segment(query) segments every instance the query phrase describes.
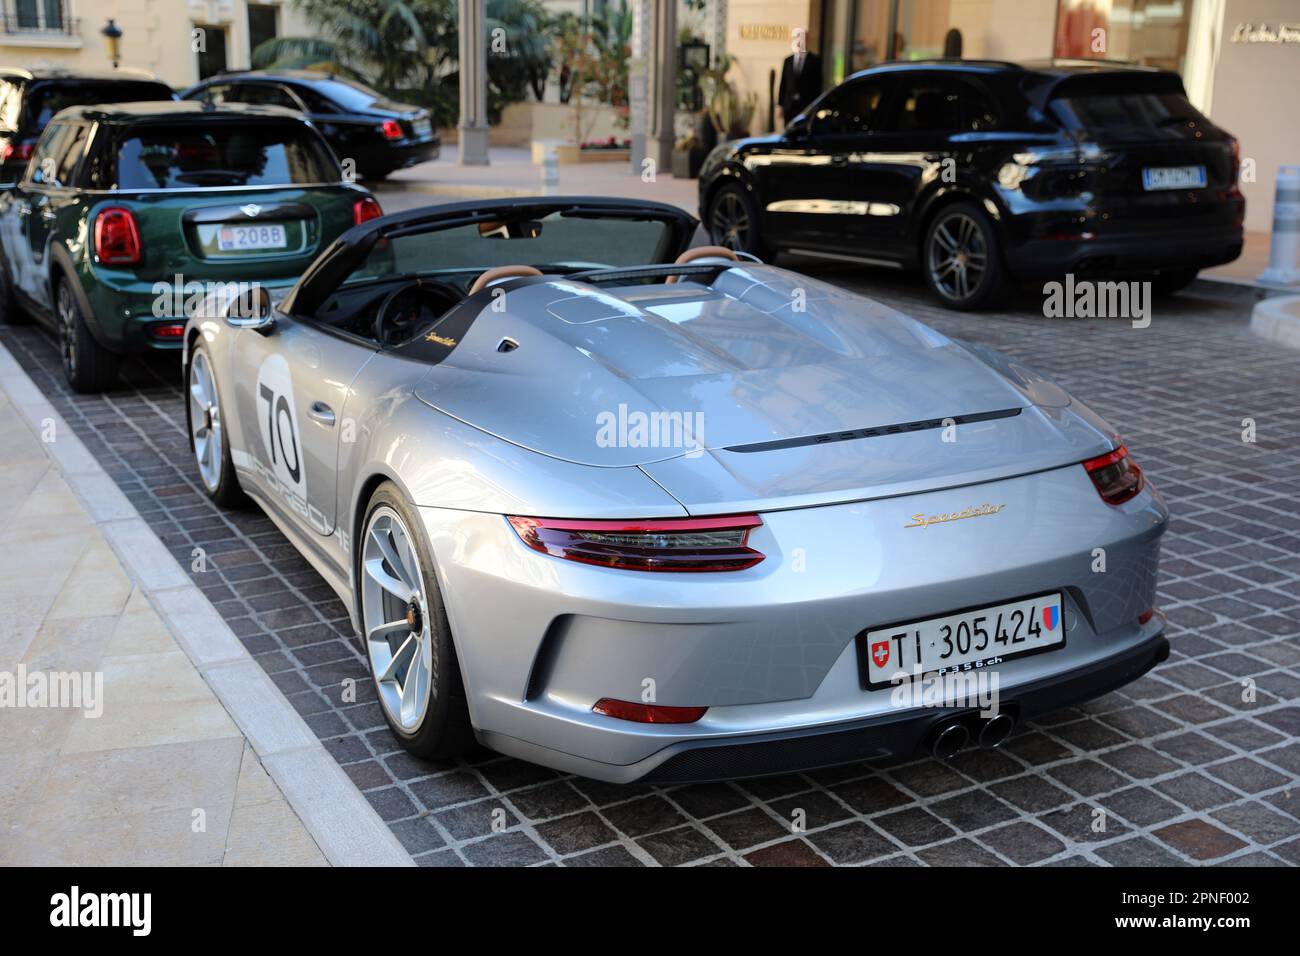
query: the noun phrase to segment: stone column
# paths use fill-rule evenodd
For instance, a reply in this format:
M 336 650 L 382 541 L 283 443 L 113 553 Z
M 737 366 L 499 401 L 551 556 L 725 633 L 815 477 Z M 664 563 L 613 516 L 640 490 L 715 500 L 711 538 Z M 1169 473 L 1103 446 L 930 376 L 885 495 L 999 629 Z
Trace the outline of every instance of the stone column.
M 675 111 L 677 60 L 676 13 L 677 0 L 654 0 L 653 25 L 650 47 L 651 82 L 649 88 L 649 125 L 647 147 L 649 156 L 655 160 L 657 173 L 671 170 L 672 154 L 676 136 L 674 122 Z
M 720 63 L 722 58 L 726 53 L 727 21 L 727 0 L 707 0 L 706 19 L 706 40 L 710 45 L 710 66 Z
M 459 93 L 460 120 L 458 126 L 460 161 L 461 165 L 488 165 L 487 74 L 487 53 L 485 0 L 458 0 L 459 16 L 459 39 L 458 56 L 460 76 Z
M 628 80 L 630 149 L 631 172 L 639 175 L 642 171 L 642 163 L 647 155 L 649 62 L 649 41 L 651 33 L 651 22 L 650 15 L 655 0 L 632 0 L 633 21 L 630 42 L 629 76 Z

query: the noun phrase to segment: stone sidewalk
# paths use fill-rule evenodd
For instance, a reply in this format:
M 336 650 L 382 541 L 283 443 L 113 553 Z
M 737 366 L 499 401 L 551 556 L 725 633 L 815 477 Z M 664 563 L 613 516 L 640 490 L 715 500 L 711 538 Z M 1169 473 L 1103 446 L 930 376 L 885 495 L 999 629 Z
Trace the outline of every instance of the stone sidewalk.
M 126 570 L 43 446 L 4 392 L 0 392 L 0 643 L 0 681 L 18 681 L 21 702 L 53 673 L 87 675 L 73 706 L 21 706 L 0 696 L 0 865 L 325 865 L 326 859 L 241 732 Z M 45 437 L 60 440 L 54 424 Z

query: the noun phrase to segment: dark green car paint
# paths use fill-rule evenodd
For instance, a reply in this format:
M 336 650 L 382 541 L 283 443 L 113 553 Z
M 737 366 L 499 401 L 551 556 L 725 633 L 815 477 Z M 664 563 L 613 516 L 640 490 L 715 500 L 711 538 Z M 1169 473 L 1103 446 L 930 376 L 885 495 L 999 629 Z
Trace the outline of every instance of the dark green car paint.
M 67 277 L 92 335 L 99 344 L 114 353 L 180 349 L 180 339 L 159 340 L 150 334 L 151 325 L 185 320 L 169 307 L 190 297 L 185 284 L 255 282 L 272 289 L 292 286 L 320 251 L 354 223 L 354 205 L 371 194 L 355 184 L 341 182 L 304 185 L 135 190 L 103 190 L 34 182 L 32 168 L 21 183 L 0 189 L 0 264 L 17 299 L 42 321 L 53 325 L 57 282 Z M 120 266 L 101 263 L 94 252 L 93 236 L 96 220 L 105 208 L 130 209 L 137 223 L 143 254 L 139 265 Z M 240 225 L 279 222 L 286 228 L 286 250 L 222 253 L 215 246 L 213 220 L 230 217 Z M 66 111 L 49 124 L 83 122 L 92 127 L 87 140 L 93 144 L 109 123 L 128 124 L 136 117 L 132 108 L 115 105 L 111 117 L 82 107 Z M 239 111 L 302 123 L 294 114 L 272 108 L 241 107 Z M 183 123 L 189 104 L 165 104 L 176 112 L 165 119 Z M 141 103 L 141 114 L 157 115 Z

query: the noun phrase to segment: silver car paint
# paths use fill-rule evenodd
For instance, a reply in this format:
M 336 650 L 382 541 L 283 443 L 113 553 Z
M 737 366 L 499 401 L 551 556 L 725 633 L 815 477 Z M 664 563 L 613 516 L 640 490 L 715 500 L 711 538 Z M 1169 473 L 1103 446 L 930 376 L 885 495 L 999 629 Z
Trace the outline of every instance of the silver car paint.
M 1008 359 L 957 343 L 891 310 L 771 266 L 745 266 L 724 271 L 711 289 L 688 283 L 618 296 L 566 280 L 534 281 L 511 288 L 507 312 L 482 311 L 447 361 L 433 366 L 361 345 L 281 314 L 271 334 L 195 319 L 213 359 L 241 482 L 354 611 L 351 542 L 375 482 L 391 479 L 419 509 L 437 566 L 477 731 L 486 743 L 504 752 L 609 780 L 633 780 L 692 740 L 845 723 L 890 710 L 890 694 L 858 687 L 853 636 L 864 628 L 1061 588 L 1065 594 L 1066 647 L 1001 665 L 1003 689 L 1118 652 L 1155 633 L 1136 618 L 1153 603 L 1158 549 L 1168 512 L 1152 487 L 1118 508 L 1102 503 L 1079 461 L 1114 447 L 1114 433 L 1093 412 Z M 754 568 L 725 574 L 656 575 L 591 567 L 536 554 L 525 547 L 502 516 L 659 517 L 760 510 L 764 523 L 750 542 L 768 557 Z M 594 415 L 622 401 L 705 413 L 707 454 L 596 446 Z M 305 470 L 305 494 L 297 501 L 275 479 L 258 421 L 258 371 L 275 355 L 287 360 Z M 1015 417 L 955 427 L 955 442 L 932 430 L 762 453 L 726 452 L 731 444 L 993 410 L 1020 408 Z M 658 703 L 711 708 L 693 725 L 635 725 L 591 713 L 600 696 L 637 700 L 647 677 L 656 681 Z M 948 513 L 984 503 L 1007 505 L 995 515 L 925 528 L 906 527 L 913 515 Z M 337 419 L 331 427 L 310 417 L 314 402 L 329 404 Z M 787 310 L 795 289 L 805 289 L 804 312 Z M 513 353 L 495 351 L 503 334 L 521 343 Z M 1106 549 L 1106 573 L 1093 572 L 1096 548 Z

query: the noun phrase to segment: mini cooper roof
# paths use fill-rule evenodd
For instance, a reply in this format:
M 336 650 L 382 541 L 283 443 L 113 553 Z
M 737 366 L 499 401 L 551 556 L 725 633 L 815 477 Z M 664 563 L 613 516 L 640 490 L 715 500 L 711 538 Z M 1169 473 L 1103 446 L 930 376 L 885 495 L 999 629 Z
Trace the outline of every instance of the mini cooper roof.
M 0 77 L 33 81 L 60 80 L 108 82 L 116 80 L 126 82 L 155 82 L 166 85 L 156 74 L 146 70 L 125 67 L 110 71 L 98 70 L 79 70 L 63 68 L 28 68 L 12 66 L 0 66 Z
M 65 120 L 83 119 L 91 122 L 112 123 L 126 123 L 142 121 L 170 121 L 192 119 L 236 118 L 269 118 L 286 119 L 304 123 L 308 122 L 301 113 L 287 108 L 269 105 L 229 104 L 210 104 L 200 101 L 179 101 L 160 100 L 73 106 L 66 108 L 57 115 L 56 119 Z

